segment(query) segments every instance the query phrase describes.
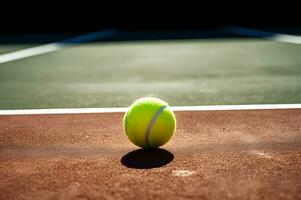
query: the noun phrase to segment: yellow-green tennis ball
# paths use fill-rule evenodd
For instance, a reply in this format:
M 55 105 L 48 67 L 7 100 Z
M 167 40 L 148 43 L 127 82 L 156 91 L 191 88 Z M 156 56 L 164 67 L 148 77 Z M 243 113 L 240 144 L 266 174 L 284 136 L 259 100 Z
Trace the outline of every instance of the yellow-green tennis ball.
M 174 114 L 167 103 L 157 98 L 150 97 L 147 97 L 136 100 L 129 108 L 124 117 L 124 128 L 127 135 L 130 141 L 136 145 L 142 148 L 155 148 L 163 145 L 168 142 L 174 133 L 176 128 L 176 119 Z

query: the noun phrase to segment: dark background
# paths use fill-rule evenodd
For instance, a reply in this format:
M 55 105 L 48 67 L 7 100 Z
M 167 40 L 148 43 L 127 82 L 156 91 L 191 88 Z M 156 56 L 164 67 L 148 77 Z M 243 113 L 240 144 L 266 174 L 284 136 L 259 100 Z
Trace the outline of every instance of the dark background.
M 117 28 L 123 30 L 142 30 L 199 29 L 227 25 L 256 26 L 300 26 L 301 20 L 299 5 L 295 5 L 285 2 L 272 2 L 264 4 L 261 2 L 243 2 L 239 4 L 235 3 L 230 4 L 226 2 L 222 3 L 216 1 L 209 4 L 203 3 L 193 5 L 185 3 L 174 5 L 176 3 L 162 5 L 162 3 L 145 3 L 142 5 L 122 5 L 116 1 L 114 6 L 108 6 L 101 3 L 93 5 L 81 4 L 84 2 L 76 2 L 72 5 L 57 3 L 45 2 L 47 3 L 40 2 L 40 5 L 18 5 L 3 5 L 0 17 L 3 19 L 1 23 L 0 33 L 63 32 L 82 32 L 98 30 L 105 28 Z

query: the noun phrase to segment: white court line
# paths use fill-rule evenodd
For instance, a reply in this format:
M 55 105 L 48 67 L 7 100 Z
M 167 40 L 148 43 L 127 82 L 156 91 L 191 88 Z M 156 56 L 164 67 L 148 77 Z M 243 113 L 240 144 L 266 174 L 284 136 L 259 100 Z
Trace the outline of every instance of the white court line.
M 0 64 L 21 59 L 51 52 L 58 50 L 67 46 L 70 46 L 78 44 L 85 42 L 92 41 L 98 39 L 102 39 L 113 36 L 113 35 L 117 33 L 117 31 L 113 29 L 106 29 L 108 30 L 104 30 L 87 34 L 69 39 L 54 43 L 52 43 L 35 47 L 24 49 L 9 53 L 0 55 Z
M 284 34 L 272 32 L 265 31 L 247 28 L 235 26 L 228 26 L 222 29 L 225 30 L 223 31 L 233 34 L 243 35 L 246 36 L 257 37 L 275 41 L 289 43 L 297 44 L 301 44 L 301 36 L 292 35 L 288 34 Z
M 122 113 L 127 111 L 128 107 L 117 107 L 113 108 L 69 108 L 63 109 L 65 108 L 59 109 L 35 109 L 13 110 L 0 110 L 0 115 L 25 115 L 48 114 L 73 114 L 96 113 Z M 261 104 L 257 105 L 226 105 L 204 106 L 175 106 L 170 108 L 174 111 L 225 111 L 230 110 L 228 111 L 241 110 L 259 110 L 282 109 L 301 109 L 301 104 Z

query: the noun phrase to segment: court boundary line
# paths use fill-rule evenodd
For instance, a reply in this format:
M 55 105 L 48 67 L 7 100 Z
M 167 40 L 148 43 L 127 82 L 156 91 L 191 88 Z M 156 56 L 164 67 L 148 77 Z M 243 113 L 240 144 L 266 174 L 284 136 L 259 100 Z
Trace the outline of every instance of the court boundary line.
M 129 107 L 115 107 L 109 108 L 68 108 L 46 109 L 31 109 L 9 110 L 0 110 L 0 116 L 7 115 L 31 115 L 52 114 L 82 114 L 105 113 L 123 113 L 127 111 Z M 295 109 L 301 109 L 301 104 L 255 104 L 251 105 L 220 105 L 198 106 L 176 106 L 170 107 L 174 111 L 223 111 L 256 110 L 262 110 Z
M 102 39 L 113 36 L 115 34 L 119 32 L 114 29 L 106 29 L 99 31 L 90 33 L 61 41 L 38 46 L 19 50 L 3 54 L 0 54 L 0 64 L 10 62 L 21 59 L 34 56 L 43 54 L 53 52 L 62 48 L 91 41 L 98 39 Z M 249 36 L 257 38 L 261 38 L 270 40 L 274 41 L 290 43 L 295 44 L 301 44 L 301 36 L 265 31 L 248 28 L 241 27 L 237 26 L 225 26 L 222 30 L 228 33 Z
M 92 40 L 102 39 L 114 36 L 116 33 L 117 35 L 117 30 L 113 29 L 106 29 L 99 31 L 90 33 L 75 37 L 63 40 L 59 42 L 56 42 L 42 45 L 34 47 L 28 48 L 23 49 L 3 54 L 0 54 L 0 64 L 14 61 L 43 54 L 53 52 L 60 49 L 80 44 L 85 42 L 94 41 Z
M 289 43 L 294 44 L 301 44 L 301 36 L 294 35 L 288 34 L 279 33 L 275 32 L 267 31 L 260 30 L 248 28 L 237 26 L 227 26 L 223 28 L 224 31 L 231 34 L 235 34 L 239 35 L 248 36 L 256 38 L 260 38 L 274 41 L 281 42 Z

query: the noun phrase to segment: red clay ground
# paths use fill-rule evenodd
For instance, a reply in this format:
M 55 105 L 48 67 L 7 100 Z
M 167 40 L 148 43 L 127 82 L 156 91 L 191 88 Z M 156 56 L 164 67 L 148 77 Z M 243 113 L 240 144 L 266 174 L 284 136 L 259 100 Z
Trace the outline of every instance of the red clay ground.
M 269 110 L 265 111 L 229 111 L 195 112 L 176 112 L 178 123 L 177 131 L 171 142 L 164 146 L 164 150 L 131 152 L 138 149 L 128 142 L 123 132 L 122 125 L 123 113 L 109 114 L 42 115 L 20 116 L 0 116 L 0 199 L 132 199 L 273 199 L 301 199 L 301 110 Z

